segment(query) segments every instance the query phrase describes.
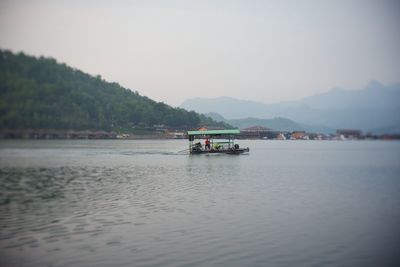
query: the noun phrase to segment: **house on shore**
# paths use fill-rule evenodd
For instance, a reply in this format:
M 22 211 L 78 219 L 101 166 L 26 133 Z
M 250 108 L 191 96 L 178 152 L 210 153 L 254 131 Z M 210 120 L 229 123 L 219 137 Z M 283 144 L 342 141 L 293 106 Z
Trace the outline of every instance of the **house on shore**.
M 340 138 L 351 139 L 362 139 L 363 137 L 362 132 L 361 130 L 353 129 L 338 129 L 336 132 L 336 136 Z
M 263 127 L 261 126 L 253 126 L 251 127 L 245 128 L 240 130 L 240 134 L 237 138 L 244 139 L 274 139 L 281 133 L 278 131 L 276 131 L 272 129 Z

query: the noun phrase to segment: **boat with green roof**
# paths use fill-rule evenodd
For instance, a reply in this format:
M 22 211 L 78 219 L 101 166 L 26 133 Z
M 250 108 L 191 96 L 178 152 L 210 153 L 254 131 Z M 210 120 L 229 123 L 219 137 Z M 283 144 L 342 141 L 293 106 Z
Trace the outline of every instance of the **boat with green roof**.
M 229 129 L 227 130 L 208 130 L 188 131 L 187 133 L 189 141 L 189 150 L 190 154 L 211 154 L 215 153 L 234 154 L 240 154 L 249 152 L 249 147 L 243 148 L 234 142 L 235 138 L 233 138 L 241 133 L 238 129 Z M 204 144 L 203 145 L 200 139 L 205 139 Z

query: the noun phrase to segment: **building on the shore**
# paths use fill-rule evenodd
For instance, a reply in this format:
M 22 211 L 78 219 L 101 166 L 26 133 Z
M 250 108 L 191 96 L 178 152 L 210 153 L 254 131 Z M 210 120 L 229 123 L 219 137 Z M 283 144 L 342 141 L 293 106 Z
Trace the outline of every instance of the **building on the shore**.
M 244 139 L 274 139 L 281 133 L 270 128 L 266 128 L 261 126 L 253 126 L 251 127 L 245 128 L 240 130 L 240 134 L 239 138 Z
M 279 133 L 276 137 L 277 140 L 286 140 L 287 138 L 286 137 L 283 133 Z
M 360 139 L 364 136 L 362 136 L 362 132 L 361 130 L 353 129 L 339 129 L 336 131 L 336 135 L 339 137 L 347 139 Z
M 321 134 L 314 133 L 310 133 L 308 134 L 309 140 L 326 140 L 328 137 Z
M 291 135 L 291 138 L 296 140 L 303 139 L 304 139 L 306 135 L 305 131 L 293 131 Z
M 121 134 L 120 134 L 115 137 L 118 139 L 129 139 L 130 137 L 130 135 L 125 133 Z
M 380 137 L 384 140 L 400 140 L 400 134 L 385 134 Z
M 168 133 L 171 138 L 176 139 L 184 139 L 188 136 L 187 135 L 185 132 L 181 132 L 178 131 L 174 132 L 170 132 Z

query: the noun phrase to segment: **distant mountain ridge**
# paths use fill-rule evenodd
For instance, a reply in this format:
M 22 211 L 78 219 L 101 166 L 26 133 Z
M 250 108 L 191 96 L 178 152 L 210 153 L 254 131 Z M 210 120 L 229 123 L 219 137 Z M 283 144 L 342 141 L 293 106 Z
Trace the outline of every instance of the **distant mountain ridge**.
M 286 118 L 300 124 L 313 125 L 317 125 L 333 129 L 344 128 L 355 128 L 360 129 L 366 132 L 376 129 L 400 129 L 400 88 L 400 84 L 386 86 L 376 81 L 371 81 L 363 90 L 349 90 L 336 88 L 324 93 L 311 96 L 298 101 L 274 103 L 275 104 L 266 104 L 254 101 L 241 100 L 228 97 L 208 98 L 196 98 L 187 100 L 180 106 L 186 109 L 204 113 L 214 112 L 219 114 L 228 119 L 243 119 L 251 117 L 264 119 L 280 117 Z
M 218 113 L 206 113 L 205 115 L 217 121 L 222 121 L 229 124 L 241 129 L 246 128 L 253 126 L 259 126 L 279 131 L 290 131 L 288 132 L 297 131 L 304 131 L 309 132 L 330 134 L 335 132 L 335 130 L 327 127 L 321 126 L 301 124 L 286 118 L 282 118 L 264 119 L 254 118 L 230 119 L 231 120 L 226 119 Z
M 313 108 L 320 109 L 356 109 L 354 108 L 366 109 L 371 108 L 376 109 L 399 108 L 400 92 L 400 84 L 390 85 L 386 86 L 377 81 L 373 80 L 362 90 L 348 90 L 340 88 L 335 88 L 326 93 L 319 94 L 304 98 L 302 102 Z

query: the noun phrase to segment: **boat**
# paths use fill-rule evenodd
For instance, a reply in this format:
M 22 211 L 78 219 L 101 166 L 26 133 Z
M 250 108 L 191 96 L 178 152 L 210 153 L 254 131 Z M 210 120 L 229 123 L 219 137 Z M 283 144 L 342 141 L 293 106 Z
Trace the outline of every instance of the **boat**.
M 230 129 L 228 130 L 210 130 L 188 131 L 187 133 L 189 141 L 189 150 L 190 154 L 212 154 L 216 153 L 231 154 L 240 154 L 244 153 L 249 152 L 249 147 L 243 148 L 234 142 L 234 137 L 241 132 L 237 129 Z M 198 139 L 205 139 L 204 144 Z

